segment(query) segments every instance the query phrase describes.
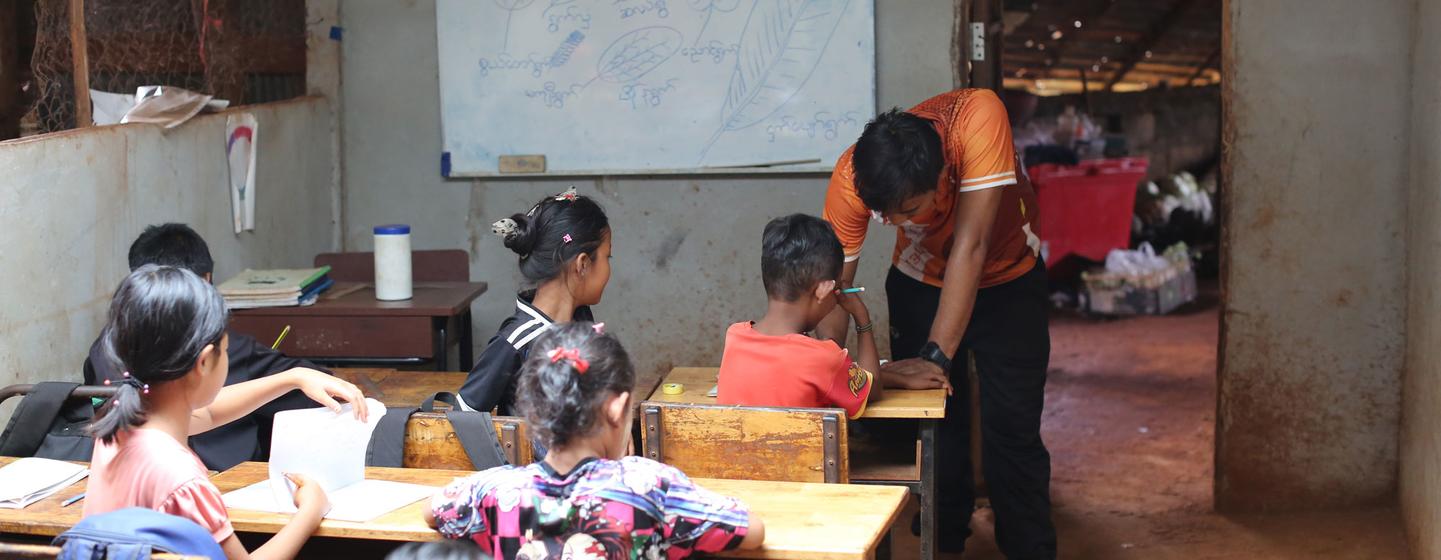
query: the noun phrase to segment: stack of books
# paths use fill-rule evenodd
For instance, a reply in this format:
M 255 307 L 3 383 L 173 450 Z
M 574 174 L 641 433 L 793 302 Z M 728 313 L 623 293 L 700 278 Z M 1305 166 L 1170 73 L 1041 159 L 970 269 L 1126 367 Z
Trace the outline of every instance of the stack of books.
M 315 302 L 319 295 L 335 283 L 328 276 L 330 266 L 306 269 L 247 270 L 221 284 L 218 288 L 230 309 L 237 309 L 310 305 Z

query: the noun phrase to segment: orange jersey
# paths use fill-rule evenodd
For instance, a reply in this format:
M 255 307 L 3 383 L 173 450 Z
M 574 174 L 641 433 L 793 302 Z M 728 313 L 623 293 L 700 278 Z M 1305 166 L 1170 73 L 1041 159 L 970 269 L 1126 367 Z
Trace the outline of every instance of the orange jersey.
M 898 227 L 893 263 L 900 272 L 927 284 L 940 287 L 955 235 L 957 194 L 993 188 L 1003 188 L 1002 199 L 990 236 L 989 248 L 979 282 L 982 288 L 1001 284 L 1022 276 L 1034 267 L 1041 244 L 1031 225 L 1038 211 L 1034 191 L 1025 175 L 1019 172 L 1006 110 L 993 91 L 982 89 L 961 89 L 928 99 L 907 112 L 933 122 L 940 136 L 946 161 L 935 194 L 935 210 L 928 214 L 915 216 Z M 829 184 L 823 216 L 833 227 L 843 246 L 847 262 L 858 259 L 872 214 L 857 195 L 852 164 L 853 145 L 839 158 Z
M 801 334 L 771 336 L 757 332 L 749 321 L 729 326 L 718 379 L 717 404 L 730 405 L 817 408 L 833 407 L 845 409 L 849 418 L 857 418 L 863 413 L 872 387 L 873 376 L 853 362 L 846 351 L 830 340 L 817 340 Z

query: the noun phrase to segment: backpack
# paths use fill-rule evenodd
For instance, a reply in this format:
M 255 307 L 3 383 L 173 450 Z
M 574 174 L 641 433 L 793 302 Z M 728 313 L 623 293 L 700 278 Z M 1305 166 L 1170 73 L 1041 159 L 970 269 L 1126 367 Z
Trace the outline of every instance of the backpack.
M 189 519 L 165 514 L 145 508 L 134 507 L 87 517 L 52 541 L 52 545 L 62 547 L 57 560 L 147 560 L 155 552 L 223 559 L 225 554 L 210 532 Z
M 69 398 L 79 384 L 63 382 L 40 382 L 21 400 L 0 437 L 0 455 L 19 457 L 40 457 L 60 460 L 89 461 L 93 451 L 93 440 L 85 430 L 94 416 L 94 407 L 89 399 Z
M 439 392 L 425 399 L 419 407 L 388 407 L 386 412 L 372 433 L 366 455 L 366 466 L 389 467 L 402 467 L 406 427 L 409 417 L 416 412 L 434 412 L 434 404 L 436 400 L 449 404 L 450 408 L 445 414 L 474 468 L 478 471 L 509 464 L 495 431 L 491 415 L 487 412 L 461 410 L 457 397 L 453 393 Z

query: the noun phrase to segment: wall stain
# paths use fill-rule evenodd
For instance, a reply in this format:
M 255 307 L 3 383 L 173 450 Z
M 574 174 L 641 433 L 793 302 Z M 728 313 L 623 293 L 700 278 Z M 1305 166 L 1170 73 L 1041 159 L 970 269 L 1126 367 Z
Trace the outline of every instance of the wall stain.
M 654 261 L 655 267 L 659 270 L 667 270 L 671 260 L 690 233 L 690 230 L 679 230 L 671 233 L 662 240 L 658 248 Z

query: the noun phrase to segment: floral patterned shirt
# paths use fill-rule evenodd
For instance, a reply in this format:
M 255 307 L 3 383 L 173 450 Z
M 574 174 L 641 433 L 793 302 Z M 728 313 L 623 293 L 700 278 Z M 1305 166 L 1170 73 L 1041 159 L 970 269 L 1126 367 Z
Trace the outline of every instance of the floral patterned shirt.
M 597 559 L 680 559 L 696 552 L 717 552 L 736 548 L 746 535 L 750 513 L 741 502 L 700 488 L 675 467 L 631 455 L 620 460 L 586 459 L 567 474 L 558 474 L 544 461 L 521 467 L 503 466 L 454 481 L 434 497 L 431 506 L 440 532 L 450 539 L 471 539 L 485 552 L 504 560 Z

